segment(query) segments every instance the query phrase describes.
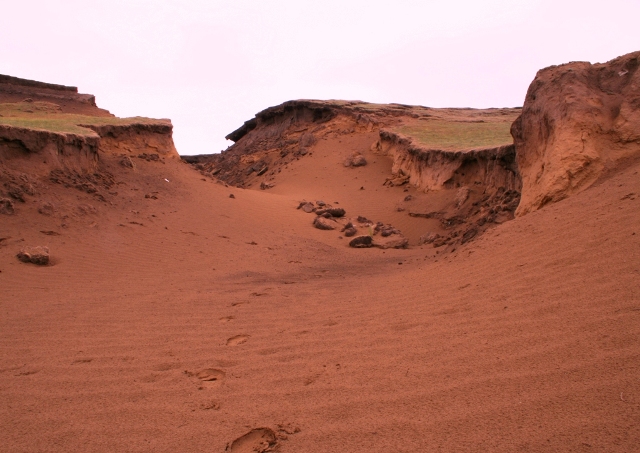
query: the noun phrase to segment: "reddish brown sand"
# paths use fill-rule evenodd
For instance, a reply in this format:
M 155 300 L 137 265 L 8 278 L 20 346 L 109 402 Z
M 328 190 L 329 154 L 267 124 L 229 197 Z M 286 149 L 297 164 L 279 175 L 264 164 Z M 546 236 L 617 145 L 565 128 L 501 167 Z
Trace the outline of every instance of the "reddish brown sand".
M 336 172 L 320 171 L 326 162 L 320 143 L 311 156 L 293 164 L 272 191 L 231 189 L 207 179 L 176 159 L 162 163 L 137 160 L 135 171 L 111 166 L 119 181 L 117 197 L 105 204 L 80 191 L 53 184 L 36 200 L 16 205 L 16 215 L 0 217 L 0 450 L 10 452 L 128 451 L 264 451 L 270 444 L 283 452 L 514 452 L 627 452 L 640 451 L 640 164 L 637 160 L 575 196 L 496 227 L 452 253 L 438 253 L 431 245 L 403 250 L 350 249 L 336 233 L 311 228 L 312 216 L 295 209 L 301 198 L 338 201 L 349 213 L 376 216 L 385 222 L 381 206 L 402 200 L 403 188 L 382 188 L 375 173 L 384 160 L 358 170 L 341 167 L 343 156 L 335 157 Z M 23 245 L 48 245 L 54 265 L 42 267 L 19 262 L 15 255 Z M 67 213 L 67 218 L 37 214 L 38 203 L 45 200 Z M 254 428 L 269 428 L 236 441 Z M 157 199 L 143 197 L 157 191 Z

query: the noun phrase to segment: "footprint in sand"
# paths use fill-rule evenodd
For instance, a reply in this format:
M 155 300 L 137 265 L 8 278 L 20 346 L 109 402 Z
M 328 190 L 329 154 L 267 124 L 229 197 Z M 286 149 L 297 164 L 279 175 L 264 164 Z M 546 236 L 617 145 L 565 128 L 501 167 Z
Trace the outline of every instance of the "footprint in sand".
M 201 381 L 207 384 L 207 387 L 216 386 L 220 385 L 224 379 L 226 375 L 222 370 L 210 368 L 195 372 L 185 371 L 185 374 L 190 377 L 195 377 Z
M 225 374 L 223 371 L 216 369 L 206 369 L 196 373 L 195 376 L 200 380 L 209 382 L 212 381 L 220 381 L 225 378 Z
M 278 441 L 284 441 L 289 439 L 289 435 L 297 434 L 302 430 L 288 423 L 286 424 L 278 424 L 276 430 L 269 428 L 255 428 L 244 435 L 236 439 L 226 447 L 225 451 L 233 453 L 263 453 L 271 451 L 276 451 L 280 445 Z
M 245 343 L 251 337 L 248 335 L 237 335 L 228 339 L 226 343 L 227 346 L 236 346 Z
M 277 438 L 275 432 L 269 428 L 257 428 L 234 440 L 231 444 L 227 445 L 226 451 L 233 453 L 262 453 L 273 450 L 277 445 Z

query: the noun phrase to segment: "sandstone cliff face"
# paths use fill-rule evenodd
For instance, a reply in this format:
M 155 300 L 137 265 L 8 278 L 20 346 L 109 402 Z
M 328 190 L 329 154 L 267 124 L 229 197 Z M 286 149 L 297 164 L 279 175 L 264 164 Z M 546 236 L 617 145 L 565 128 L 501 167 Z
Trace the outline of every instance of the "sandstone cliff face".
M 518 216 L 540 208 L 550 202 L 555 202 L 589 187 L 608 170 L 616 167 L 626 158 L 640 155 L 640 75 L 638 71 L 640 52 L 635 52 L 602 64 L 592 64 L 585 62 L 575 62 L 540 70 L 528 90 L 521 116 L 513 123 L 511 132 L 514 138 L 519 171 L 522 179 L 522 199 L 517 211 Z

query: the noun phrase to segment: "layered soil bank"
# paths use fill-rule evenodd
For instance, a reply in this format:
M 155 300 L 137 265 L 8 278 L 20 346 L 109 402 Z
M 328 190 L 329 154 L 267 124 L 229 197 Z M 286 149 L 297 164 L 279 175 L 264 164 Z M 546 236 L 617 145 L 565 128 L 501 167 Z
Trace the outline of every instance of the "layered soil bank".
M 105 160 L 118 161 L 121 166 L 131 169 L 136 167 L 134 158 L 162 162 L 166 159 L 179 159 L 172 137 L 172 125 L 170 121 L 144 118 L 117 118 L 96 106 L 94 96 L 78 94 L 76 88 L 48 84 L 0 75 L 0 197 L 6 212 L 16 212 L 15 203 L 21 203 L 32 197 L 50 182 L 59 183 L 69 187 L 74 187 L 97 197 L 103 201 L 107 199 L 116 178 L 107 168 Z

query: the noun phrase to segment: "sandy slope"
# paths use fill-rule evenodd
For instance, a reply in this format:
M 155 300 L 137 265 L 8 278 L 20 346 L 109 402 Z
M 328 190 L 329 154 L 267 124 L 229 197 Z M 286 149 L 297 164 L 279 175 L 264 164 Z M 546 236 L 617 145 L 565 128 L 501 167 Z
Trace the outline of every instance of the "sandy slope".
M 640 439 L 640 227 L 640 164 L 636 162 L 576 196 L 501 225 L 446 256 L 429 247 L 404 250 L 350 249 L 333 233 L 311 228 L 311 217 L 295 209 L 298 199 L 336 198 L 340 205 L 374 217 L 380 205 L 402 198 L 403 192 L 354 179 L 348 188 L 325 183 L 340 179 L 314 162 L 324 154 L 317 150 L 270 191 L 241 190 L 203 180 L 191 167 L 176 161 L 139 163 L 134 173 L 120 172 L 119 196 L 108 205 L 82 192 L 53 185 L 39 198 L 52 200 L 68 218 L 47 217 L 37 213 L 38 200 L 19 205 L 17 214 L 0 218 L 0 280 L 2 291 L 0 306 L 0 445 L 4 451 L 224 451 L 227 444 L 254 428 L 268 427 L 281 436 L 277 447 L 283 452 L 412 451 L 639 451 Z M 50 246 L 55 266 L 39 267 L 18 262 L 14 256 L 22 244 Z M 251 446 L 234 443 L 232 451 L 251 451 Z M 143 197 L 157 191 L 158 200 Z M 98 212 L 81 208 L 90 203 Z

